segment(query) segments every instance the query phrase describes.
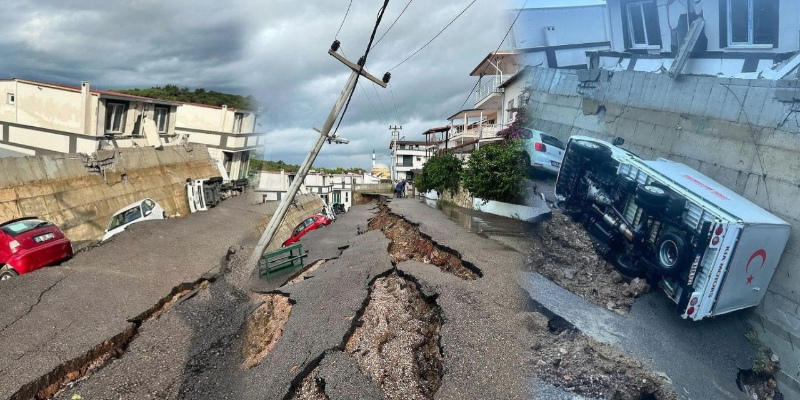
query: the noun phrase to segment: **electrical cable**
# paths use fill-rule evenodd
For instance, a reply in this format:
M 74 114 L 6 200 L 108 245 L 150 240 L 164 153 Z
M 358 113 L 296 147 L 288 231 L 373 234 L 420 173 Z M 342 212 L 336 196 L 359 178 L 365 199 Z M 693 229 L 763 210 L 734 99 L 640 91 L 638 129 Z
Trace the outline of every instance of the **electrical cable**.
M 352 4 L 352 0 L 349 1 L 348 7 L 341 23 L 340 26 L 335 35 L 335 39 L 338 39 L 338 34 L 340 33 L 345 22 Z
M 490 54 L 496 55 L 502 45 L 508 37 L 515 24 L 529 0 L 526 0 L 522 7 L 519 10 L 506 33 L 494 52 Z M 475 90 L 484 74 L 490 63 L 488 63 L 484 68 L 480 74 L 479 79 L 473 87 L 462 104 L 460 109 L 463 110 L 463 108 L 466 104 L 472 94 Z
M 441 30 L 431 39 L 425 44 L 405 59 L 398 64 L 388 70 L 390 72 L 398 67 L 413 57 L 425 48 L 439 36 L 453 23 L 471 7 L 477 0 L 472 0 L 464 9 Z
M 367 58 L 372 46 L 377 30 L 382 19 L 386 8 L 390 0 L 384 0 L 384 3 L 378 13 L 375 25 L 371 34 L 369 42 L 364 54 L 358 63 L 359 69 L 355 79 L 355 84 L 356 86 L 366 64 Z M 346 113 L 355 91 L 355 86 L 349 93 L 348 99 L 342 112 L 336 127 L 332 136 L 335 137 Z
M 385 115 L 387 120 L 391 120 L 390 119 L 389 115 L 384 106 L 377 90 L 376 85 L 374 82 L 370 82 L 372 83 L 373 90 L 374 90 L 382 109 L 384 114 Z
M 403 9 L 397 17 L 392 23 L 389 27 L 375 43 L 372 47 L 376 47 L 386 35 L 392 28 L 403 14 L 410 5 L 413 0 L 409 0 L 405 7 Z
M 393 90 L 391 84 L 389 84 L 390 92 L 392 97 L 392 101 L 394 106 L 396 116 L 398 124 L 399 124 L 400 120 L 398 110 L 396 104 L 395 98 L 393 92 Z
M 360 86 L 371 107 L 382 124 L 386 125 L 386 121 L 390 120 L 387 117 L 384 121 L 384 116 L 380 114 L 364 88 Z M 346 58 L 347 57 L 343 50 L 343 49 L 340 44 L 340 48 L 339 51 L 341 51 L 343 56 Z M 377 94 L 377 89 L 376 92 Z

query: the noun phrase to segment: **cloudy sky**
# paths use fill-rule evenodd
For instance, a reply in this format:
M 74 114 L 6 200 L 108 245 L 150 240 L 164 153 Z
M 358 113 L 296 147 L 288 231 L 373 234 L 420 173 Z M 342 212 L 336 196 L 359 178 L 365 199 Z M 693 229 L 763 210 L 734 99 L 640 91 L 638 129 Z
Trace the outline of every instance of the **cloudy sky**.
M 112 89 L 172 84 L 254 95 L 263 103 L 265 112 L 260 130 L 269 133 L 269 146 L 263 151 L 266 158 L 301 163 L 317 134 L 310 128 L 321 127 L 350 71 L 326 53 L 344 16 L 350 0 L 169 0 L 4 0 L 0 21 L 0 75 L 77 85 L 81 80 L 89 80 L 95 88 Z M 369 166 L 373 147 L 383 162 L 388 162 L 389 125 L 400 124 L 407 140 L 421 140 L 423 130 L 446 124 L 445 118 L 459 110 L 476 80 L 468 75 L 481 59 L 497 47 L 507 28 L 507 0 L 478 0 L 433 43 L 409 61 L 392 70 L 391 92 L 361 79 L 339 134 L 351 140 L 349 145 L 326 145 L 315 166 Z M 371 52 L 366 69 L 379 77 L 424 44 L 469 4 L 471 0 L 413 0 L 395 26 Z M 364 52 L 382 0 L 354 0 L 339 37 L 345 54 L 354 61 Z M 391 0 L 376 37 L 380 37 L 409 1 Z

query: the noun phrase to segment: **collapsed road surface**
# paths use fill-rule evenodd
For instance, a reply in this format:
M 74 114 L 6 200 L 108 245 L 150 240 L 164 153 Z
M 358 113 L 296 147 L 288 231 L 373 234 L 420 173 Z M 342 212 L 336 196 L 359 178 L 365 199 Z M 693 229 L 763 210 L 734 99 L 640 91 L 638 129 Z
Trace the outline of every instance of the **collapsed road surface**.
M 42 269 L 3 283 L 0 298 L 4 310 L 0 314 L 0 398 L 47 398 L 57 391 L 64 383 L 76 379 L 124 351 L 135 336 L 142 320 L 157 312 L 176 295 L 189 292 L 204 285 L 217 272 L 229 246 L 252 242 L 257 238 L 257 224 L 266 218 L 265 207 L 249 205 L 246 197 L 236 197 L 207 212 L 194 214 L 181 219 L 142 222 L 131 226 L 126 232 L 95 248 L 77 254 L 74 259 L 60 266 Z

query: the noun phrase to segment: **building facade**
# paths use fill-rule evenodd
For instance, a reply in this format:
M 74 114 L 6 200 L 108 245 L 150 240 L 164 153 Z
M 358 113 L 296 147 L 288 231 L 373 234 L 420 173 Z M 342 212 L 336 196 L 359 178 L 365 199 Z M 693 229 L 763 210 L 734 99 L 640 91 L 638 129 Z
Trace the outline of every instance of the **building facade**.
M 413 181 L 416 175 L 420 173 L 428 158 L 427 153 L 426 141 L 392 141 L 389 147 L 394 155 L 392 168 L 394 174 L 392 178 L 394 181 L 401 180 Z
M 63 153 L 92 153 L 99 149 L 173 145 L 188 143 L 206 144 L 213 159 L 217 161 L 220 173 L 226 180 L 246 177 L 251 151 L 264 146 L 266 140 L 265 133 L 255 133 L 257 116 L 254 112 L 160 100 L 114 92 L 92 89 L 88 81 L 76 87 L 19 79 L 2 79 L 0 83 L 0 148 L 16 155 L 33 155 Z
M 324 174 L 311 171 L 300 188 L 300 193 L 308 193 L 318 195 L 327 205 L 338 204 L 343 204 L 347 212 L 351 208 L 352 202 L 352 192 L 354 185 L 365 183 L 365 176 L 361 174 Z M 259 171 L 258 186 L 255 190 L 263 202 L 284 200 L 290 187 L 296 176 L 296 172 L 274 171 Z

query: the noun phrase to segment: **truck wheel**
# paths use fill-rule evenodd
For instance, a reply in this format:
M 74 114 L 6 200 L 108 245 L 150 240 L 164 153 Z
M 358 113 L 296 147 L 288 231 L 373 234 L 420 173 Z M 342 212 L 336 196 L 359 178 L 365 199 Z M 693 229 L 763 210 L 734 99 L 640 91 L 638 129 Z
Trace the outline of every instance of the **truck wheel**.
M 637 205 L 650 212 L 660 212 L 664 210 L 669 200 L 669 196 L 664 188 L 649 184 L 640 184 L 636 190 L 635 200 Z
M 584 157 L 596 160 L 604 160 L 610 157 L 611 151 L 605 146 L 594 142 L 583 140 L 575 140 L 571 142 L 570 147 L 576 152 Z
M 616 269 L 622 274 L 626 276 L 631 278 L 642 277 L 645 275 L 645 269 L 637 267 L 633 261 L 627 253 L 621 253 L 616 258 Z
M 667 277 L 681 272 L 687 258 L 688 251 L 688 247 L 684 238 L 672 232 L 668 232 L 661 235 L 657 243 L 656 250 L 656 264 L 660 272 Z

